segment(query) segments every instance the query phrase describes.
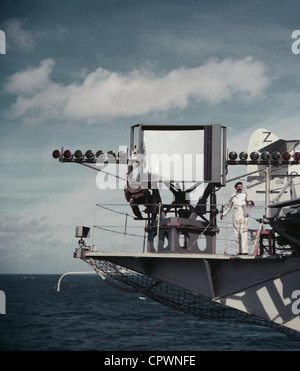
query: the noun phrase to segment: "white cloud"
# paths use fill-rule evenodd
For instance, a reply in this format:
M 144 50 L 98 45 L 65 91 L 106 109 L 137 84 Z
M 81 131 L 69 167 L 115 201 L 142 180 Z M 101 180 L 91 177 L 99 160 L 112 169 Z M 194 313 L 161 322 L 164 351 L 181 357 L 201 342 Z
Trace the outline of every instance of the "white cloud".
M 215 59 L 209 60 L 206 64 L 193 68 L 180 67 L 164 75 L 156 75 L 149 69 L 138 69 L 125 74 L 110 71 L 100 68 L 87 75 L 81 84 L 62 85 L 51 80 L 50 75 L 54 66 L 54 61 L 50 59 L 42 61 L 39 67 L 26 70 L 15 74 L 11 77 L 6 86 L 7 92 L 17 95 L 17 99 L 11 108 L 11 114 L 26 121 L 33 122 L 46 121 L 54 119 L 91 122 L 98 122 L 102 119 L 109 119 L 147 114 L 155 112 L 165 112 L 175 109 L 183 109 L 187 108 L 191 100 L 213 104 L 231 100 L 236 96 L 250 99 L 260 95 L 270 82 L 263 63 L 249 57 L 239 60 L 226 59 L 222 61 Z
M 45 86 L 49 86 L 51 82 L 49 78 L 50 74 L 55 63 L 52 59 L 43 60 L 38 68 L 31 68 L 24 71 L 15 73 L 10 79 L 6 87 L 7 92 L 13 94 L 26 94 L 31 95 L 35 94 L 40 91 L 45 89 Z
M 0 216 L 0 268 L 1 272 L 22 270 L 22 266 L 30 264 L 34 265 L 37 261 L 36 257 L 44 247 L 50 248 L 45 255 L 49 255 L 50 249 L 59 244 L 59 240 L 56 238 L 54 230 L 49 230 L 46 218 L 39 219 L 34 217 L 30 218 L 26 218 L 16 215 L 7 214 Z
M 125 199 L 123 190 L 110 190 L 100 191 L 96 186 L 96 178 L 93 183 L 90 178 L 82 181 L 77 188 L 71 188 L 69 193 L 58 191 L 41 199 L 31 200 L 30 208 L 23 200 L 13 202 L 19 205 L 17 209 L 12 205 L 7 213 L 3 213 L 0 217 L 0 272 L 21 272 L 28 271 L 36 273 L 43 272 L 51 273 L 66 270 L 75 270 L 79 269 L 87 270 L 88 266 L 72 257 L 78 242 L 75 236 L 75 226 L 84 225 L 92 228 L 94 224 L 120 232 L 124 232 L 125 215 L 115 213 L 103 208 L 95 208 L 95 203 L 103 203 L 109 208 L 133 215 L 129 205 Z M 94 244 L 98 250 L 121 251 L 126 243 L 126 251 L 142 251 L 144 239 L 135 237 L 125 236 L 99 229 L 92 230 L 90 238 L 86 240 L 87 245 Z M 144 236 L 144 221 L 135 221 L 129 215 L 126 232 Z M 135 228 L 139 225 L 140 229 Z
M 32 34 L 28 31 L 23 28 L 24 21 L 16 18 L 14 18 L 7 21 L 4 26 L 7 37 L 8 48 L 12 48 L 23 51 L 28 52 L 32 51 L 34 48 L 34 40 Z

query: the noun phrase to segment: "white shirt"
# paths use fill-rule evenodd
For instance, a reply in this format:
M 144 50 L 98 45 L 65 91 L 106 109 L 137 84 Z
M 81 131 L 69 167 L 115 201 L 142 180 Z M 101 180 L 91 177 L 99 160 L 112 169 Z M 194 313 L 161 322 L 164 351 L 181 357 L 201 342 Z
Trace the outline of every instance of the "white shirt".
M 244 208 L 246 205 L 247 198 L 247 194 L 243 193 L 234 193 L 231 197 L 229 201 L 225 206 L 224 210 L 222 214 L 224 216 L 226 216 L 233 206 L 233 219 L 238 220 L 245 218 L 244 217 Z

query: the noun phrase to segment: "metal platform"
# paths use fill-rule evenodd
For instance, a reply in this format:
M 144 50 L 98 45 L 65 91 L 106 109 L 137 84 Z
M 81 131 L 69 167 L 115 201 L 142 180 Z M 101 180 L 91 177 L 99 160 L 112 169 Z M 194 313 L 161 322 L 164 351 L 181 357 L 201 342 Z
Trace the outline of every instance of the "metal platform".
M 96 258 L 94 259 L 117 257 L 123 257 L 130 258 L 128 257 L 137 258 L 148 258 L 165 259 L 163 258 L 172 259 L 184 259 L 217 260 L 229 260 L 233 259 L 252 260 L 271 260 L 282 259 L 282 256 L 274 254 L 275 255 L 246 255 L 224 254 L 219 254 L 179 253 L 165 253 L 135 252 L 114 252 L 110 251 L 105 252 L 97 251 L 92 251 L 85 254 L 85 258 Z

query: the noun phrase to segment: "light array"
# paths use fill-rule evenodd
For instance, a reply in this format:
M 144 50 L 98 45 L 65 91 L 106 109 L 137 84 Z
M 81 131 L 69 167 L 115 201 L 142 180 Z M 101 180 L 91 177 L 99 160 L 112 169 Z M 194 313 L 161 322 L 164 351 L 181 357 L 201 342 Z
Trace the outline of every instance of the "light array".
M 243 151 L 239 153 L 232 151 L 228 153 L 228 159 L 227 164 L 264 164 L 273 163 L 271 164 L 278 163 L 289 163 L 298 164 L 300 161 L 300 152 L 296 152 L 292 155 L 288 152 L 281 153 L 277 151 L 271 153 L 267 151 L 263 151 L 262 153 L 255 151 L 250 153 L 249 156 L 247 152 Z
M 104 152 L 103 150 L 99 150 L 95 152 L 91 150 L 88 150 L 84 152 L 78 149 L 73 152 L 73 153 L 69 150 L 60 150 L 55 149 L 52 153 L 52 158 L 57 159 L 62 162 L 80 162 L 78 163 L 85 162 L 93 163 L 100 162 L 110 162 L 123 163 L 127 163 L 127 152 L 123 151 L 119 151 L 117 154 L 113 151 Z

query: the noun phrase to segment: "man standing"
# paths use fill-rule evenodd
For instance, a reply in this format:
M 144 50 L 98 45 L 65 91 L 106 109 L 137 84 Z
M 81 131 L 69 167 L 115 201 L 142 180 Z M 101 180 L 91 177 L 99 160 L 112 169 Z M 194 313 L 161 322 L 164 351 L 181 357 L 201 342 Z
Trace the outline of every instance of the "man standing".
M 243 192 L 243 186 L 242 182 L 237 182 L 235 185 L 236 192 L 231 197 L 229 201 L 225 206 L 223 213 L 221 215 L 221 221 L 226 216 L 233 206 L 233 225 L 235 234 L 235 238 L 237 253 L 241 255 L 248 255 L 248 216 L 246 213 L 246 207 L 248 203 L 246 193 Z

